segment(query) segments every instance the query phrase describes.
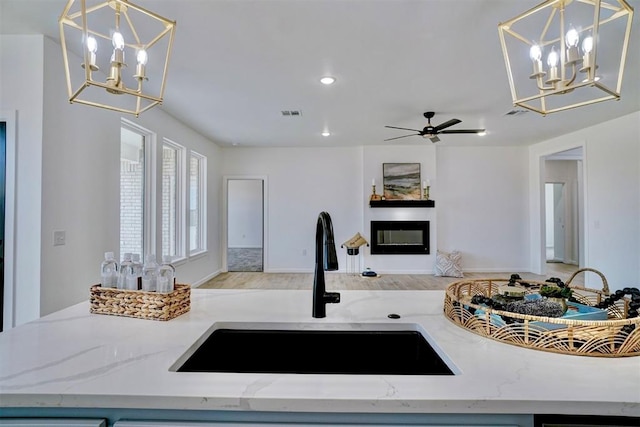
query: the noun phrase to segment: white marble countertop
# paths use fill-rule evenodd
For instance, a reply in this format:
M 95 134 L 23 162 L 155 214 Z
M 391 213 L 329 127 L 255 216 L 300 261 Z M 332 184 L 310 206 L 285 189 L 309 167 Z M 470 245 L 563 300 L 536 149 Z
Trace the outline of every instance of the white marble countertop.
M 327 318 L 314 320 L 311 315 L 312 291 L 250 290 L 203 290 L 193 289 L 191 312 L 167 322 L 160 322 L 122 317 L 90 314 L 87 301 L 0 334 L 0 407 L 44 407 L 151 408 L 205 410 L 239 410 L 307 412 L 424 413 L 510 413 L 517 414 L 548 413 L 640 416 L 640 357 L 610 359 L 556 354 L 526 349 L 477 336 L 451 323 L 442 313 L 444 295 L 443 291 L 341 291 L 342 303 L 327 305 Z M 171 372 L 168 368 L 217 322 L 275 322 L 308 327 L 329 327 L 341 323 L 357 328 L 359 324 L 413 324 L 424 330 L 455 365 L 460 374 L 452 376 L 336 375 L 194 373 Z M 388 313 L 401 314 L 400 320 L 388 319 Z M 337 348 L 335 357 L 344 357 Z

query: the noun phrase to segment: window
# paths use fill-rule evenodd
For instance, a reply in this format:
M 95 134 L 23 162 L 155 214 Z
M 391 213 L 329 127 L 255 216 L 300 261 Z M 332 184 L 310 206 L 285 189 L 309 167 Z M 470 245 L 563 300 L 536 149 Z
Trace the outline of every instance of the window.
M 137 253 L 143 257 L 145 243 L 144 234 L 145 222 L 144 218 L 145 214 L 145 135 L 123 122 L 121 129 L 120 164 L 120 257 L 125 253 Z
M 154 254 L 159 261 L 165 256 L 170 256 L 173 261 L 184 260 L 190 256 L 197 256 L 207 250 L 206 225 L 206 157 L 168 139 L 164 138 L 161 145 L 157 143 L 155 134 L 122 118 L 121 123 L 120 166 L 120 259 L 125 253 L 140 254 L 143 261 L 147 259 L 147 255 Z
M 206 250 L 206 184 L 206 157 L 196 152 L 192 151 L 190 155 L 189 168 L 189 250 L 190 254 L 196 254 Z
M 182 182 L 184 182 L 183 174 L 184 170 L 183 162 L 185 148 L 171 141 L 165 139 L 163 144 L 162 161 L 162 256 L 171 256 L 173 260 L 177 259 L 184 258 L 185 254 L 184 234 L 184 214 L 186 207 L 184 201 L 184 194 Z

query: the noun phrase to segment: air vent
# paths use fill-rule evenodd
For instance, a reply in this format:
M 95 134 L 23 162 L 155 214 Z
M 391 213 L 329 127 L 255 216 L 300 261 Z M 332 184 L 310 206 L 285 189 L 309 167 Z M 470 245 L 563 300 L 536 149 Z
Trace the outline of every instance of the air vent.
M 282 116 L 287 117 L 300 117 L 302 114 L 300 110 L 282 110 L 281 112 Z
M 524 114 L 529 112 L 529 110 L 521 109 L 514 109 L 504 114 L 507 116 L 515 116 Z

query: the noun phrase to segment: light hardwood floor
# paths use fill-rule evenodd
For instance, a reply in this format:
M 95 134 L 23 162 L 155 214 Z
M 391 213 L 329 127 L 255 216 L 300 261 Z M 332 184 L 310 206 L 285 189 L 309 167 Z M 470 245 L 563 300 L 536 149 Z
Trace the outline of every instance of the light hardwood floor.
M 451 283 L 462 279 L 448 277 L 436 277 L 432 275 L 415 275 L 405 274 L 383 275 L 373 278 L 368 278 L 353 274 L 325 272 L 326 286 L 328 290 L 443 290 Z M 313 273 L 272 273 L 250 272 L 233 272 L 231 273 L 222 273 L 199 287 L 201 289 L 313 289 Z M 547 272 L 544 276 L 522 272 L 517 272 L 525 280 L 539 281 L 543 282 L 549 277 L 558 277 L 564 281 L 568 280 L 574 272 L 578 270 L 578 266 L 559 263 L 547 263 Z M 464 278 L 483 278 L 508 279 L 513 272 L 497 273 L 470 273 L 465 273 Z M 581 272 L 570 282 L 575 285 L 584 285 L 584 272 Z

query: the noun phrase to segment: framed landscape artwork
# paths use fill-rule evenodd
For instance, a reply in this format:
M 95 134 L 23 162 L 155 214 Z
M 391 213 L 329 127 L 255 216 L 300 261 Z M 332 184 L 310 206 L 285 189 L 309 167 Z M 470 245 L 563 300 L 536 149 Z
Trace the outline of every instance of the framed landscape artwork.
M 417 200 L 421 199 L 420 173 L 420 163 L 383 163 L 383 175 L 384 197 L 388 200 Z

